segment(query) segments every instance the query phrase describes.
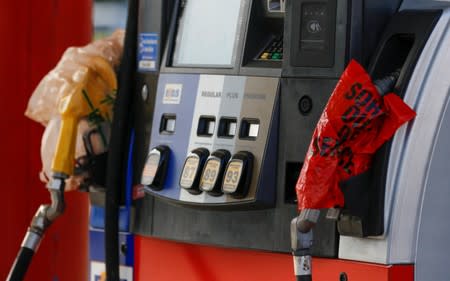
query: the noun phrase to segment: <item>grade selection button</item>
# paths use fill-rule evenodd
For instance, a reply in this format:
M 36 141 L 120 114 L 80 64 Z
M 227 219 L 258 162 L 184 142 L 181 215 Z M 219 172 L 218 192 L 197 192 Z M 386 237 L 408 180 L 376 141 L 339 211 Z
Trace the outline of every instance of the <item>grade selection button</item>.
M 202 192 L 199 188 L 199 184 L 202 170 L 207 159 L 209 155 L 209 151 L 204 148 L 197 148 L 190 152 L 185 161 L 181 175 L 179 183 L 180 186 L 185 189 L 192 194 L 199 194 Z
M 154 190 L 158 191 L 163 189 L 166 176 L 167 172 L 168 164 L 170 156 L 170 148 L 164 145 L 160 145 L 152 149 L 149 154 L 146 160 L 143 171 L 142 170 L 141 183 L 143 185 L 148 186 Z
M 226 166 L 231 156 L 230 152 L 226 150 L 220 149 L 213 152 L 206 161 L 205 166 L 203 170 L 200 182 L 200 189 L 207 192 L 213 196 L 219 196 L 223 194 L 221 187 L 223 177 Z
M 223 192 L 232 196 L 236 198 L 243 198 L 247 195 L 251 182 L 253 166 L 254 157 L 251 152 L 241 151 L 236 153 L 228 163 L 225 171 L 225 175 L 223 179 L 222 190 Z

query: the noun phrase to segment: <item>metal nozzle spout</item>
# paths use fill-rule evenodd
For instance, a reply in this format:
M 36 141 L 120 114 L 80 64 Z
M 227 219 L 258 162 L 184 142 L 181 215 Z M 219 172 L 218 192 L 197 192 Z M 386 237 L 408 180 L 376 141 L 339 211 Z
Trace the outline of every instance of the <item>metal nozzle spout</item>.
M 313 243 L 313 227 L 317 222 L 321 211 L 313 209 L 306 209 L 301 211 L 298 217 L 294 218 L 291 222 L 291 243 L 296 280 L 307 281 L 312 279 L 312 266 L 311 247 Z
M 38 209 L 31 222 L 30 226 L 22 244 L 22 247 L 26 247 L 34 251 L 36 250 L 44 233 L 51 224 L 61 215 L 62 215 L 65 209 L 64 192 L 65 180 L 66 176 L 55 176 L 51 181 L 48 186 L 51 197 L 51 205 L 41 205 Z

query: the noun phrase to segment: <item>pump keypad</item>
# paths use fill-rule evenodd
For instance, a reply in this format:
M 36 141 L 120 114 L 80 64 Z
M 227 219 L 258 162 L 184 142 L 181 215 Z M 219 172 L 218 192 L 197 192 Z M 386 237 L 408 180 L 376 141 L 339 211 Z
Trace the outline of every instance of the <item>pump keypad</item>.
M 283 36 L 279 36 L 279 37 L 274 38 L 264 49 L 260 54 L 257 59 L 257 60 L 268 61 L 282 61 L 283 57 Z

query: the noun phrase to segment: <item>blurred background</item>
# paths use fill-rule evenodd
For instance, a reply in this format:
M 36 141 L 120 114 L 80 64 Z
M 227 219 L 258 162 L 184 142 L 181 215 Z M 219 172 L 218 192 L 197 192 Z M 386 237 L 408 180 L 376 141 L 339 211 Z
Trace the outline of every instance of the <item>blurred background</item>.
M 93 6 L 93 13 L 94 35 L 94 39 L 102 38 L 112 33 L 115 29 L 120 28 L 125 28 L 127 11 L 127 0 L 95 0 Z

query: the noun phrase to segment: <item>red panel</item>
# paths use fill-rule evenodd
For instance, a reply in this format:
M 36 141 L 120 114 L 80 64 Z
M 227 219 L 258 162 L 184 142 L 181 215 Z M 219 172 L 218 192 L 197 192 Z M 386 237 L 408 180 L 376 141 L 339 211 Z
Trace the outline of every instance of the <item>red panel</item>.
M 234 249 L 229 249 L 186 244 L 135 236 L 135 281 L 142 281 L 150 280 L 155 281 L 170 281 L 174 280 L 193 281 L 227 281 L 234 280 L 257 281 L 268 281 L 275 280 L 294 281 L 292 262 L 292 256 L 288 254 L 273 253 Z M 332 259 L 324 259 L 314 258 L 313 263 L 313 281 L 339 281 L 340 274 L 346 272 L 349 281 L 413 281 L 413 265 L 402 265 L 390 266 Z
M 411 265 L 382 265 L 367 263 L 343 260 L 331 259 L 319 259 L 317 258 L 313 260 L 313 267 L 314 281 L 318 281 L 339 280 L 340 273 L 345 273 L 347 276 L 349 281 L 414 281 L 414 267 Z
M 0 263 L 0 280 L 4 280 L 14 259 L 31 218 L 40 204 L 49 202 L 49 194 L 38 179 L 38 173 L 41 167 L 39 151 L 43 127 L 26 118 L 23 114 L 28 100 L 34 88 L 42 77 L 56 64 L 62 53 L 68 46 L 86 44 L 91 39 L 91 0 L 66 0 L 62 1 L 46 0 L 35 1 L 31 0 L 22 1 L 0 1 L 0 32 L 2 40 L 0 47 L 0 154 L 3 158 L 0 162 L 0 177 L 2 185 L 3 204 L 6 208 L 6 221 L 2 221 L 6 227 L 0 234 L 0 241 L 4 241 Z M 68 208 L 65 215 L 51 227 L 31 265 L 27 280 L 53 280 L 56 276 L 59 280 L 78 281 L 87 279 L 87 266 L 88 202 L 85 194 L 69 194 L 67 201 Z
M 414 280 L 414 267 L 411 265 L 396 265 L 398 266 L 393 266 L 389 273 L 389 280 L 405 280 L 409 281 L 410 280 Z
M 294 280 L 292 265 L 292 257 L 284 254 L 277 254 L 244 250 L 230 249 L 185 244 L 166 241 L 135 236 L 135 281 L 142 281 L 150 280 L 157 281 L 171 281 L 175 280 L 192 281 L 228 281 L 232 280 L 259 281 L 267 281 Z

